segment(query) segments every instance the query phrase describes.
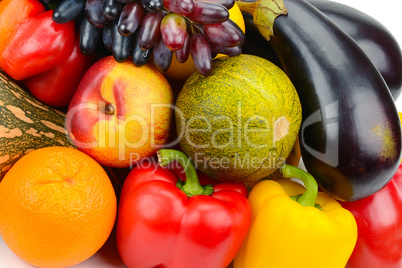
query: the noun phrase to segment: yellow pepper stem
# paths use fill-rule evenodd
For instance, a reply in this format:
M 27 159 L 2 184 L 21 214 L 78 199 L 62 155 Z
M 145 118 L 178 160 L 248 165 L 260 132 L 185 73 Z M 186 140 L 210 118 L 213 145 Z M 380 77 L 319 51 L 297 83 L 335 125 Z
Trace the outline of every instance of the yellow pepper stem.
M 280 170 L 284 177 L 289 178 L 295 178 L 299 179 L 303 182 L 306 189 L 304 193 L 296 200 L 299 203 L 303 206 L 315 206 L 318 190 L 318 186 L 316 181 L 312 175 L 305 171 L 299 168 L 286 164 L 284 164 L 280 169 Z
M 160 149 L 157 153 L 158 159 L 160 166 L 165 167 L 172 162 L 175 161 L 179 162 L 182 167 L 184 168 L 186 177 L 186 181 L 183 186 L 183 182 L 179 180 L 176 186 L 178 187 L 190 197 L 196 195 L 211 195 L 213 192 L 213 186 L 209 185 L 202 186 L 199 182 L 195 167 L 191 162 L 189 158 L 182 152 L 177 150 L 171 149 Z

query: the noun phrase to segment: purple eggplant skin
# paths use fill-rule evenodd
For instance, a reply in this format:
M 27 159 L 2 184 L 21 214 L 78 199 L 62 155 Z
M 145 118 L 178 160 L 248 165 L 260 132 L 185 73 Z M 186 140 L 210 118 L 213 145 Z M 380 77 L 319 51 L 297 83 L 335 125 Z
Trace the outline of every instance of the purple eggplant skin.
M 395 101 L 402 91 L 402 54 L 400 46 L 395 38 L 385 26 L 370 16 L 358 10 L 343 4 L 331 1 L 323 0 L 309 0 L 307 1 L 317 8 L 327 16 L 332 21 L 352 37 L 366 54 L 381 73 L 389 88 Z
M 402 53 L 399 45 L 395 38 L 386 27 L 370 16 L 358 10 L 343 4 L 331 1 L 323 0 L 309 0 L 307 1 L 317 8 L 329 18 L 333 22 L 354 39 L 354 40 L 366 54 L 379 71 L 387 84 L 395 101 L 396 101 L 402 91 Z M 242 48 L 243 53 L 255 55 L 265 58 L 280 67 L 281 67 L 279 60 L 269 43 L 261 35 L 253 22 L 253 17 L 247 13 L 243 13 L 245 21 L 246 31 L 246 42 Z
M 317 181 L 320 188 L 338 200 L 347 201 L 354 201 L 371 195 L 383 188 L 395 174 L 401 159 L 401 124 L 393 98 L 384 80 L 377 69 L 356 42 L 314 6 L 303 0 L 283 0 L 289 14 L 276 17 L 273 28 L 274 35 L 269 42 L 277 55 L 285 72 L 296 88 L 302 105 L 302 123 L 299 134 L 302 157 L 306 169 Z

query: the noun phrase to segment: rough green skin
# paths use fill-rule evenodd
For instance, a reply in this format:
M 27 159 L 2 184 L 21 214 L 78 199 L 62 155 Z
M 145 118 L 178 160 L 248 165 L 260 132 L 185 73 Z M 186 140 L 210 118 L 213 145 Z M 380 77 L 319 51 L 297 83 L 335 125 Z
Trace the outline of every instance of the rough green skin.
M 181 149 L 189 156 L 197 168 L 214 178 L 224 181 L 240 181 L 245 182 L 256 181 L 267 176 L 280 167 L 290 153 L 296 139 L 301 123 L 301 105 L 296 90 L 284 72 L 269 61 L 256 56 L 242 54 L 234 57 L 214 59 L 212 74 L 206 77 L 196 72 L 187 80 L 177 99 L 175 115 L 178 135 Z M 280 118 L 285 118 L 289 123 L 289 132 L 275 142 L 275 122 Z
M 61 146 L 74 147 L 71 143 L 64 127 L 65 119 L 65 115 L 58 111 L 37 101 L 0 69 L 0 181 L 6 173 L 16 161 L 24 155 L 33 150 L 44 147 L 53 146 Z

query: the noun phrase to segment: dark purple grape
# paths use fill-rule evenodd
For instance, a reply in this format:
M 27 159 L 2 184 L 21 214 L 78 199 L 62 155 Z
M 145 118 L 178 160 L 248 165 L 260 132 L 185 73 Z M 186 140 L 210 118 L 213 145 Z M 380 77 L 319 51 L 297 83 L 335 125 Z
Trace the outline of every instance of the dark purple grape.
M 64 0 L 59 4 L 61 5 L 57 6 L 53 12 L 53 21 L 57 23 L 65 23 L 73 20 L 77 18 L 84 10 L 85 4 L 85 0 Z
M 43 2 L 45 4 L 50 4 L 62 2 L 59 0 L 41 0 L 41 2 Z
M 144 17 L 143 16 L 142 24 L 140 28 L 139 37 L 138 35 L 140 47 L 144 50 L 146 50 L 152 47 L 153 47 L 154 43 L 157 42 L 160 35 L 160 26 L 161 22 L 165 15 L 166 14 L 162 11 L 158 12 L 150 12 L 146 13 Z
M 188 33 L 186 35 L 184 44 L 182 48 L 178 50 L 175 51 L 177 61 L 180 63 L 183 63 L 187 61 L 189 54 L 190 37 Z
M 149 60 L 152 53 L 152 48 L 146 50 L 142 50 L 139 44 L 138 39 L 138 35 L 139 31 L 136 31 L 135 35 L 134 33 L 132 60 L 135 66 L 139 67 L 145 65 Z
M 164 1 L 162 0 L 141 0 L 143 6 L 147 11 L 154 12 L 161 11 L 163 9 L 164 5 Z
M 121 35 L 126 36 L 132 35 L 136 31 L 142 20 L 145 14 L 145 10 L 142 6 L 142 5 L 137 2 L 132 3 L 126 4 L 124 8 L 123 8 L 119 18 L 118 25 L 118 30 Z
M 124 4 L 116 0 L 103 0 L 103 4 L 102 8 L 104 16 L 109 20 L 113 20 L 118 18 L 124 5 Z
M 170 11 L 178 14 L 183 16 L 187 16 L 188 15 L 193 11 L 195 4 L 194 0 L 164 0 L 164 7 L 168 9 Z
M 191 36 L 190 41 L 190 53 L 194 62 L 194 64 L 199 73 L 205 76 L 209 75 L 211 73 L 212 69 L 212 58 L 211 53 L 210 46 L 208 42 L 202 33 L 196 33 Z
M 98 43 L 100 39 L 101 33 L 102 30 L 93 26 L 88 20 L 85 16 L 80 24 L 79 32 L 80 34 L 80 42 L 79 44 L 81 52 L 85 55 L 87 55 L 95 53 Z
M 103 29 L 103 37 L 102 35 L 103 40 L 103 44 L 106 49 L 110 52 L 112 52 L 113 40 L 113 34 L 114 28 L 113 28 L 116 23 L 116 21 L 108 21 L 108 22 Z
M 125 4 L 130 3 L 136 2 L 139 0 L 117 0 L 117 1 Z
M 94 27 L 101 28 L 105 26 L 106 25 L 108 20 L 106 18 L 103 13 L 103 9 L 102 8 L 103 4 L 103 0 L 86 0 L 85 8 L 85 12 L 87 17 L 89 21 Z
M 222 5 L 226 7 L 228 9 L 232 8 L 234 5 L 235 4 L 235 0 L 195 0 L 196 4 L 199 1 L 204 1 L 213 3 Z
M 195 6 L 192 13 L 186 16 L 194 22 L 203 24 L 218 23 L 225 21 L 229 18 L 229 12 L 227 8 L 220 4 L 213 3 L 204 1 L 197 1 L 196 3 L 195 1 Z
M 241 46 L 228 47 L 222 46 L 212 43 L 210 43 L 210 47 L 212 55 L 213 54 L 224 54 L 230 56 L 236 56 L 240 54 L 241 54 L 242 50 Z
M 224 46 L 230 47 L 242 45 L 244 41 L 244 34 L 238 25 L 229 19 L 221 23 L 205 24 L 202 27 L 205 37 L 212 43 Z
M 159 71 L 163 73 L 167 71 L 170 67 L 173 53 L 173 51 L 168 48 L 165 44 L 162 38 L 160 37 L 154 45 L 153 48 L 153 62 L 156 67 Z
M 183 16 L 175 13 L 168 13 L 163 19 L 161 23 L 160 29 L 161 35 L 165 43 L 168 48 L 174 51 L 182 48 L 185 42 L 186 37 L 187 33 L 187 29 L 186 22 Z
M 118 28 L 118 24 L 116 21 L 113 26 L 113 37 L 112 48 L 112 52 L 114 59 L 118 62 L 123 62 L 127 60 L 132 53 L 133 45 L 133 35 L 129 36 L 124 36 L 119 33 Z

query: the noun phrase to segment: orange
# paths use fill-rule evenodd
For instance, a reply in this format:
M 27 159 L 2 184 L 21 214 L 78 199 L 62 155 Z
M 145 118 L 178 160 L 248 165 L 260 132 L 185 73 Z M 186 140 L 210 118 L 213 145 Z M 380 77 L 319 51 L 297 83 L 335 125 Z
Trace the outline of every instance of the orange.
M 113 227 L 116 218 L 117 202 L 113 187 L 107 175 L 101 166 L 93 159 L 76 149 L 61 147 L 45 147 L 31 152 L 19 159 L 4 177 L 0 184 L 0 234 L 10 249 L 23 260 L 32 265 L 42 267 L 65 267 L 77 264 L 87 259 L 97 252 L 106 241 Z
M 193 61 L 190 55 L 185 63 L 179 63 L 174 55 L 173 55 L 170 67 L 164 74 L 167 78 L 177 81 L 184 82 L 196 69 Z M 243 16 L 240 9 L 236 3 L 235 3 L 233 7 L 229 9 L 229 14 L 230 14 L 229 18 L 235 22 L 245 33 L 245 24 Z M 224 56 L 219 53 L 217 57 Z

